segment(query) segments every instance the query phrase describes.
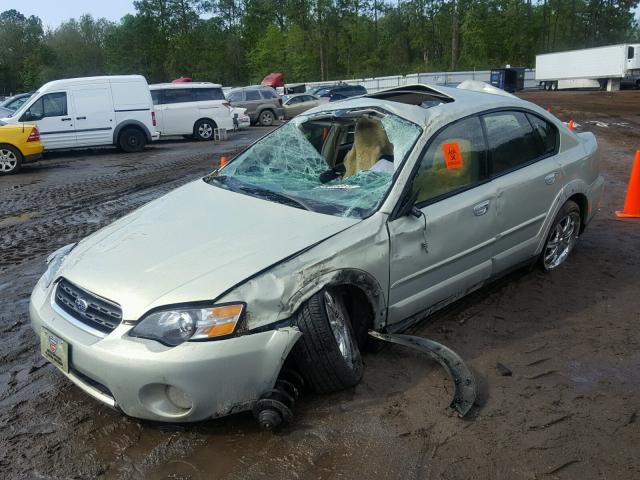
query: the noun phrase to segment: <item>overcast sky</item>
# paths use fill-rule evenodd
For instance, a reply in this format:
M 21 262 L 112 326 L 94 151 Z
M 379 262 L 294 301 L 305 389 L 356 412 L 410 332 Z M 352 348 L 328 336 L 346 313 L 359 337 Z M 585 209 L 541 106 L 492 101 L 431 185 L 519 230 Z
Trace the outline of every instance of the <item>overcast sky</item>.
M 61 23 L 72 18 L 78 18 L 83 14 L 88 13 L 97 18 L 103 17 L 113 21 L 117 21 L 127 14 L 135 11 L 133 4 L 133 0 L 0 0 L 0 12 L 5 10 L 14 9 L 26 16 L 36 15 L 42 20 L 44 26 L 56 27 Z
M 72 18 L 78 18 L 87 12 L 97 19 L 103 17 L 113 21 L 117 21 L 127 14 L 135 12 L 132 0 L 0 0 L 0 11 L 15 9 L 26 16 L 35 15 L 41 19 L 45 27 L 56 27 L 61 23 Z M 640 12 L 640 7 L 636 12 Z

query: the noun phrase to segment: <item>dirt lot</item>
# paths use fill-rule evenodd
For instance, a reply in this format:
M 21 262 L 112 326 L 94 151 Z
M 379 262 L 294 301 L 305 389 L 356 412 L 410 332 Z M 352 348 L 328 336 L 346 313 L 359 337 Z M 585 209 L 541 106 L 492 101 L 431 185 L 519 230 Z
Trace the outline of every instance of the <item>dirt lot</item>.
M 550 109 L 564 120 L 572 119 L 598 136 L 607 183 L 605 203 L 565 266 L 552 274 L 520 271 L 466 298 L 422 323 L 415 333 L 446 343 L 470 363 L 480 384 L 481 395 L 473 414 L 461 421 L 446 408 L 453 390 L 444 370 L 421 355 L 396 346 L 365 356 L 366 370 L 362 383 L 352 390 L 328 396 L 304 395 L 296 406 L 294 424 L 277 434 L 261 432 L 248 414 L 174 428 L 129 419 L 100 405 L 68 382 L 39 356 L 36 337 L 28 327 L 28 295 L 43 269 L 46 253 L 88 234 L 130 210 L 211 169 L 222 147 L 192 142 L 173 142 L 158 144 L 142 155 L 127 155 L 108 150 L 56 154 L 13 177 L 0 179 L 0 462 L 4 478 L 172 478 L 176 479 L 235 478 L 571 479 L 640 479 L 640 221 L 617 219 L 613 212 L 622 206 L 633 154 L 640 145 L 640 92 L 603 93 L 536 92 L 521 95 Z M 263 132 L 253 130 L 223 147 L 230 150 Z M 496 368 L 498 361 L 513 372 L 503 377 Z

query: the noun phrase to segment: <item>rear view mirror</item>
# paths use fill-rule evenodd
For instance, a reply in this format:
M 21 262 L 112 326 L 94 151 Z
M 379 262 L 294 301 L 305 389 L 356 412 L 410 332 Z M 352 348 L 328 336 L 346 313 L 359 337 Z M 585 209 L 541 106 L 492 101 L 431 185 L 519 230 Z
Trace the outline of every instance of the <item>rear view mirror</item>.
M 21 116 L 20 121 L 24 122 L 26 121 L 30 121 L 32 120 L 32 116 L 30 111 L 27 111 Z

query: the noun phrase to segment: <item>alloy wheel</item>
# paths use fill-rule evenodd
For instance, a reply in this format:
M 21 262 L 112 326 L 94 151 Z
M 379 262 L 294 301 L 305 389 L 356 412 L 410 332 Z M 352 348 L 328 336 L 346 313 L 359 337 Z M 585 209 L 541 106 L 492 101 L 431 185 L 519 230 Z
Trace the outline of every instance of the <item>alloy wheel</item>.
M 205 123 L 201 123 L 198 127 L 198 134 L 200 138 L 205 139 L 209 139 L 212 137 L 213 133 L 213 128 L 211 124 Z
M 273 114 L 269 111 L 265 111 L 260 114 L 260 121 L 261 125 L 265 126 L 269 126 L 272 125 L 274 119 Z
M 564 262 L 574 247 L 577 240 L 580 227 L 580 218 L 578 212 L 571 212 L 558 221 L 545 246 L 543 261 L 544 266 L 546 270 L 551 270 L 556 268 Z
M 17 167 L 18 161 L 17 157 L 11 150 L 5 149 L 0 149 L 0 172 L 7 173 L 13 171 Z
M 324 295 L 325 303 L 325 307 L 331 330 L 337 343 L 340 352 L 343 358 L 349 367 L 353 367 L 354 361 L 354 345 L 347 318 L 341 304 L 337 302 L 329 292 L 325 291 Z

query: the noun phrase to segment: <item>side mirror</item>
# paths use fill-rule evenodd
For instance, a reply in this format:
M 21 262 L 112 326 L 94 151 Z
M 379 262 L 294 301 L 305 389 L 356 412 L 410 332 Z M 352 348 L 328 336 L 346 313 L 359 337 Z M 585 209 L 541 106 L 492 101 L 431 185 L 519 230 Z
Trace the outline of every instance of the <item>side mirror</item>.
M 418 218 L 422 215 L 421 211 L 415 206 L 415 204 L 419 194 L 419 190 L 414 192 L 410 195 L 405 196 L 403 201 L 398 211 L 397 217 L 412 215 Z
M 30 111 L 26 111 L 21 117 L 19 121 L 24 122 L 32 121 L 33 120 L 32 115 Z

